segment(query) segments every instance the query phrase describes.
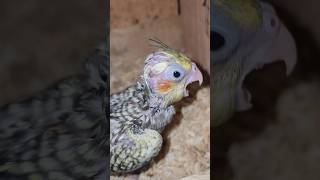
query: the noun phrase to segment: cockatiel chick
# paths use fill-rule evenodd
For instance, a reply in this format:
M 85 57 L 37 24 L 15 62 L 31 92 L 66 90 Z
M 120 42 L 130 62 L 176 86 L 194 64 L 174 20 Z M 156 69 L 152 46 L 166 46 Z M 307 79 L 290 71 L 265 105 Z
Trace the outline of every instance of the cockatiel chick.
M 287 74 L 291 73 L 296 63 L 296 48 L 294 40 L 289 32 L 279 19 L 273 7 L 265 2 L 254 0 L 211 0 L 211 36 L 210 40 L 211 48 L 211 67 L 213 74 L 211 81 L 213 87 L 211 93 L 213 104 L 213 126 L 219 125 L 226 121 L 232 116 L 235 111 L 243 111 L 251 108 L 251 98 L 250 94 L 243 84 L 246 75 L 255 69 L 260 68 L 264 65 L 279 60 L 284 60 Z
M 181 53 L 172 49 L 158 40 L 153 40 L 161 50 L 147 56 L 145 60 L 145 65 L 142 74 L 136 83 L 125 90 L 111 96 L 110 103 L 110 133 L 110 150 L 111 156 L 110 165 L 111 171 L 117 174 L 132 172 L 139 169 L 148 163 L 154 157 L 158 154 L 161 148 L 163 140 L 160 134 L 165 127 L 171 120 L 175 112 L 173 103 L 180 101 L 183 97 L 188 96 L 187 86 L 191 83 L 197 81 L 201 84 L 203 80 L 202 74 L 196 65 L 188 57 Z

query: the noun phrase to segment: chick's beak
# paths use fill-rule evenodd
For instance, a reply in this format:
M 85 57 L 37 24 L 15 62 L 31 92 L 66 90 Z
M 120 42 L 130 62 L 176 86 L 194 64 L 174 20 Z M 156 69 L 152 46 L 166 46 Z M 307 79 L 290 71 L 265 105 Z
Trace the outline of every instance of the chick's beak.
M 281 23 L 277 32 L 274 38 L 267 47 L 264 48 L 256 57 L 260 58 L 251 58 L 247 63 L 243 74 L 240 80 L 239 86 L 237 92 L 237 102 L 236 109 L 239 111 L 243 111 L 252 108 L 251 99 L 251 95 L 247 89 L 243 86 L 243 82 L 247 74 L 249 74 L 253 69 L 257 69 L 261 68 L 265 65 L 275 62 L 282 61 L 285 63 L 286 70 L 286 74 L 289 75 L 293 71 L 297 61 L 297 54 L 296 45 L 293 37 L 286 27 Z
M 193 82 L 194 82 L 198 81 L 199 83 L 199 85 L 201 85 L 203 81 L 203 77 L 201 71 L 200 71 L 195 63 L 192 63 L 192 70 L 190 75 L 188 79 L 186 84 L 188 85 L 192 83 Z
M 290 32 L 282 25 L 280 29 L 278 34 L 277 41 L 274 42 L 272 47 L 269 52 L 269 56 L 268 58 L 272 60 L 283 60 L 286 66 L 286 74 L 289 75 L 293 70 L 296 64 L 297 59 L 297 55 L 295 42 Z
M 184 92 L 184 96 L 188 96 L 187 86 L 192 83 L 198 81 L 199 83 L 199 85 L 201 85 L 203 81 L 203 77 L 201 72 L 198 68 L 195 63 L 192 63 L 192 69 L 190 74 L 186 82 Z
M 202 73 L 201 72 L 195 63 L 192 63 L 192 67 L 190 68 L 192 68 L 191 73 L 188 80 L 187 81 L 187 85 L 197 81 L 199 82 L 199 85 L 201 85 L 203 81 Z

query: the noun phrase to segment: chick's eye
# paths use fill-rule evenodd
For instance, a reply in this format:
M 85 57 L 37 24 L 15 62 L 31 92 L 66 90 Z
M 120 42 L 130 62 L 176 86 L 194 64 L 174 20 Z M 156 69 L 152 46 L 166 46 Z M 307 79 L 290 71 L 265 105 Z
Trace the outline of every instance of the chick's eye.
M 179 78 L 181 75 L 179 71 L 174 71 L 173 75 L 175 78 Z
M 184 69 L 181 67 L 177 65 L 171 65 L 173 66 L 169 66 L 165 73 L 165 74 L 166 79 L 177 81 L 181 80 L 183 77 L 185 73 Z

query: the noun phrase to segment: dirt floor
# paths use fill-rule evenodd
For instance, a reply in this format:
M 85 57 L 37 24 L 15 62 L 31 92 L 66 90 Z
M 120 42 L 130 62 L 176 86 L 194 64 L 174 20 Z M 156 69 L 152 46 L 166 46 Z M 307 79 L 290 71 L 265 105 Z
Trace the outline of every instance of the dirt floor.
M 168 0 L 161 1 L 153 0 L 143 0 L 137 1 L 133 0 L 125 1 L 121 1 L 111 0 L 111 10 L 110 47 L 111 83 L 111 93 L 119 91 L 134 83 L 138 76 L 142 71 L 145 55 L 157 50 L 149 45 L 148 39 L 155 36 L 172 47 L 183 51 L 182 33 L 180 25 L 180 20 L 177 13 L 177 6 L 176 1 Z M 160 154 L 148 169 L 140 175 L 140 179 L 177 179 L 191 175 L 196 174 L 209 174 L 210 154 L 210 120 L 209 88 L 207 87 L 188 97 L 181 103 L 176 106 L 178 111 L 173 121 L 169 126 L 164 133 L 165 144 Z M 111 179 L 122 179 L 122 177 L 114 177 Z

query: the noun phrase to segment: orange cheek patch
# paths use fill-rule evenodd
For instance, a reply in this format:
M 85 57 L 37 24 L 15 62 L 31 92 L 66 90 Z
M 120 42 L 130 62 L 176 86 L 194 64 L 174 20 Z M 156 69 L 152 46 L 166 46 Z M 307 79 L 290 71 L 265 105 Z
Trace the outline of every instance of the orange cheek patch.
M 169 91 L 170 90 L 171 90 L 174 85 L 174 83 L 170 81 L 166 80 L 159 80 L 157 84 L 157 89 L 160 93 L 164 93 Z

